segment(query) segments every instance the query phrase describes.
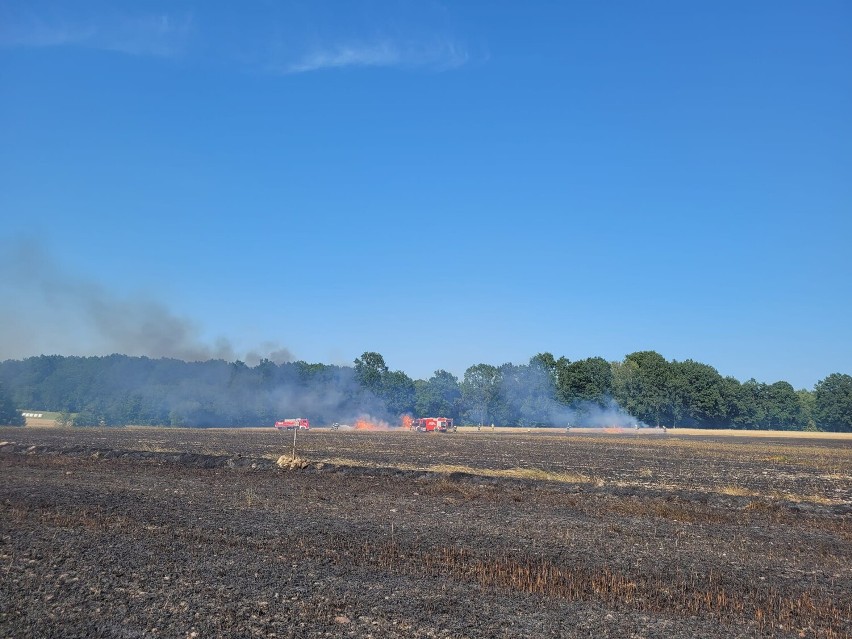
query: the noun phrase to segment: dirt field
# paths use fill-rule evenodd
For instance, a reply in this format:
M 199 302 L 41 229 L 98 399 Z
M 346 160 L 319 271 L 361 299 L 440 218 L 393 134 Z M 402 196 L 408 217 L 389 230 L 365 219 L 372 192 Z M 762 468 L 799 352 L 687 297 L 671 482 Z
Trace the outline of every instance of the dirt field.
M 468 431 L 455 434 L 319 431 L 298 434 L 298 455 L 308 461 L 295 471 L 275 463 L 291 449 L 292 433 L 250 430 L 0 428 L 0 502 L 0 636 L 7 637 L 748 637 L 851 637 L 852 626 L 852 439 L 731 438 L 724 435 Z

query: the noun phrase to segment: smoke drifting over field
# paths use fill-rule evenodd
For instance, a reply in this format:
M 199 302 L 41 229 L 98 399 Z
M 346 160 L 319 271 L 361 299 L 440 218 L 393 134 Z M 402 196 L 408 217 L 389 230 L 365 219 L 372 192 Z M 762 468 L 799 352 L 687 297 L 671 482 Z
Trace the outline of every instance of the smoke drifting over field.
M 608 398 L 603 405 L 592 402 L 581 402 L 555 412 L 555 418 L 551 426 L 579 426 L 589 428 L 605 428 L 609 427 L 626 428 L 637 426 L 646 427 L 647 425 L 634 417 L 618 405 L 614 399 Z
M 363 429 L 401 428 L 401 412 L 410 412 L 416 401 L 406 398 L 405 383 L 413 382 L 396 370 L 371 391 L 364 387 L 352 367 L 316 365 L 295 362 L 292 352 L 271 340 L 240 354 L 228 338 L 207 340 L 198 322 L 178 314 L 156 299 L 114 292 L 101 284 L 66 272 L 33 241 L 0 244 L 0 292 L 13 309 L 1 314 L 0 362 L 54 354 L 82 356 L 121 354 L 86 363 L 72 357 L 49 362 L 9 362 L 9 368 L 20 367 L 20 373 L 3 373 L 13 388 L 19 378 L 26 384 L 57 385 L 55 389 L 33 388 L 20 391 L 21 402 L 43 409 L 83 414 L 90 423 L 125 423 L 212 426 L 273 424 L 276 418 L 306 416 L 321 424 L 344 423 Z M 631 427 L 638 422 L 611 400 L 604 404 L 585 402 L 567 406 L 557 400 L 551 372 L 532 363 L 528 366 L 489 367 L 495 377 L 479 377 L 481 383 L 495 385 L 458 396 L 444 404 L 458 423 L 488 423 L 544 426 Z M 47 405 L 45 397 L 62 397 L 53 405 Z
M 231 361 L 241 358 L 254 365 L 264 358 L 280 363 L 293 360 L 291 352 L 276 342 L 264 342 L 243 355 L 237 352 L 230 340 L 220 337 L 210 342 L 202 338 L 202 327 L 194 320 L 177 314 L 158 301 L 141 295 L 124 296 L 108 290 L 99 283 L 65 273 L 53 259 L 34 242 L 20 241 L 15 243 L 3 241 L 0 262 L 0 292 L 6 300 L 14 300 L 14 313 L 6 313 L 0 350 L 0 359 L 26 357 L 43 353 L 81 354 L 85 355 L 119 353 L 157 358 L 164 357 L 193 361 L 216 359 Z
M 287 417 L 309 416 L 323 424 L 330 424 L 335 422 L 348 424 L 355 428 L 360 422 L 362 430 L 370 430 L 369 425 L 375 425 L 375 430 L 387 430 L 399 424 L 399 416 L 392 415 L 387 409 L 384 401 L 376 395 L 361 387 L 352 368 L 346 367 L 327 367 L 316 379 L 306 379 L 301 375 L 292 379 L 278 378 L 273 389 L 264 394 L 275 415 Z M 285 369 L 298 366 L 288 364 Z
M 501 377 L 499 387 L 499 400 L 492 403 L 511 421 L 524 425 L 556 427 L 578 426 L 589 427 L 617 427 L 624 428 L 646 425 L 627 412 L 612 397 L 606 397 L 601 401 L 578 400 L 567 404 L 558 400 L 557 395 L 555 374 L 547 369 L 541 362 L 534 359 L 528 366 L 504 365 L 501 369 Z M 485 421 L 490 418 L 483 414 L 480 420 Z

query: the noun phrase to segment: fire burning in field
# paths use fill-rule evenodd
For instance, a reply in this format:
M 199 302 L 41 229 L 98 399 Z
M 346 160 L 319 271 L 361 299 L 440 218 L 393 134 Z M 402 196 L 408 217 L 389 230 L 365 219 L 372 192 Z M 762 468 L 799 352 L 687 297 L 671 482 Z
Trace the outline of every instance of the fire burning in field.
M 400 427 L 400 426 L 395 426 L 381 419 L 375 419 L 369 416 L 363 416 L 354 421 L 354 429 L 364 431 L 389 431 Z M 410 428 L 414 420 L 410 415 L 401 415 L 401 428 Z
M 382 420 L 373 421 L 365 417 L 362 417 L 355 421 L 354 427 L 356 430 L 367 431 L 386 431 L 391 429 L 391 426 Z

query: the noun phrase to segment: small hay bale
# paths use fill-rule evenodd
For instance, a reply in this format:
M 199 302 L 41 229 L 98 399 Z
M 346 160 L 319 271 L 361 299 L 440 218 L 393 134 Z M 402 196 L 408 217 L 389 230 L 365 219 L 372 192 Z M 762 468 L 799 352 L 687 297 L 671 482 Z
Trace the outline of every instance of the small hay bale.
M 288 455 L 281 455 L 277 461 L 277 465 L 281 468 L 287 470 L 294 470 L 305 469 L 309 467 L 310 463 L 308 460 L 298 457 L 294 459 Z

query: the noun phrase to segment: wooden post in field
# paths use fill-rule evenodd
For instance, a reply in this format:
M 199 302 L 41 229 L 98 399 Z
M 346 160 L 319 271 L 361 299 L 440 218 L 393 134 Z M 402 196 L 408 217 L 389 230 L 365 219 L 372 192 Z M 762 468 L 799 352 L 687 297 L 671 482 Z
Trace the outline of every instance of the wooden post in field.
M 298 430 L 298 424 L 294 429 L 293 448 L 292 454 L 292 458 L 295 462 L 296 456 L 296 438 Z

